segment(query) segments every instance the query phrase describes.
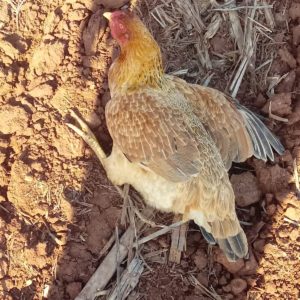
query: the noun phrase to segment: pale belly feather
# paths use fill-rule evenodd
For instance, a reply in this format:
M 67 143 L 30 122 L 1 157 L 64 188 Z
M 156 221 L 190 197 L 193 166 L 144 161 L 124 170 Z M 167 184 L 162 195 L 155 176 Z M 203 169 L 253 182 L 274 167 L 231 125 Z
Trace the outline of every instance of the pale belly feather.
M 140 164 L 134 163 L 130 163 L 123 154 L 115 146 L 111 154 L 104 163 L 108 178 L 116 185 L 122 185 L 126 183 L 132 185 L 143 197 L 146 202 L 151 206 L 162 211 L 180 213 L 184 213 L 185 205 L 186 201 L 183 199 L 178 199 L 187 194 L 184 192 L 185 188 L 183 183 L 176 183 L 165 180 L 164 178 L 144 168 Z

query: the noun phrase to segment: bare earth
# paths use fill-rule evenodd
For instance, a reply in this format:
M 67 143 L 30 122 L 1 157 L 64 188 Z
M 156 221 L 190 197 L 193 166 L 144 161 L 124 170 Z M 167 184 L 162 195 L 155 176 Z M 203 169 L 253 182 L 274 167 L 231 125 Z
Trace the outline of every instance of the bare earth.
M 116 49 L 102 14 L 107 6 L 121 7 L 126 1 L 59 0 L 25 1 L 17 19 L 10 5 L 5 0 L 0 1 L 0 299 L 74 299 L 95 271 L 105 255 L 102 250 L 119 224 L 123 201 L 111 185 L 93 152 L 64 124 L 71 119 L 68 110 L 73 107 L 87 122 L 108 153 L 112 142 L 105 126 L 104 107 L 110 98 L 107 81 L 107 72 Z M 267 74 L 268 80 L 285 75 L 275 87 L 274 94 L 270 96 L 274 118 L 266 118 L 266 123 L 281 139 L 286 148 L 284 155 L 266 163 L 253 159 L 232 167 L 231 178 L 237 198 L 238 214 L 244 223 L 251 250 L 249 260 L 228 263 L 217 247 L 209 248 L 195 225 L 191 224 L 187 235 L 187 246 L 179 265 L 168 263 L 167 259 L 170 246 L 170 233 L 146 244 L 143 249 L 146 256 L 147 267 L 130 299 L 183 299 L 191 300 L 210 299 L 189 279 L 191 274 L 203 285 L 213 289 L 223 299 L 298 299 L 300 295 L 300 205 L 295 185 L 295 168 L 300 172 L 300 1 L 281 1 L 277 0 L 272 11 L 275 24 L 273 32 L 266 32 L 268 44 L 257 44 L 257 57 L 267 60 L 274 56 Z M 229 20 L 220 15 L 222 25 L 206 41 L 214 67 L 208 71 L 199 65 L 197 48 L 184 41 L 196 39 L 193 20 L 178 19 L 180 26 L 171 27 L 171 22 L 164 25 L 157 16 L 156 8 L 164 9 L 164 1 L 140 0 L 136 9 L 161 45 L 167 72 L 189 69 L 180 75 L 188 81 L 201 83 L 207 74 L 214 73 L 208 85 L 226 91 L 237 59 L 235 52 L 237 46 L 233 39 L 228 37 Z M 243 104 L 267 117 L 269 113 L 268 82 L 257 75 L 255 85 L 247 72 L 237 95 Z M 170 223 L 171 215 L 156 214 L 154 221 L 161 224 Z M 209 22 L 210 15 L 203 12 L 203 22 Z M 175 41 L 179 36 L 183 42 L 180 47 Z M 268 22 L 262 18 L 262 26 L 268 27 Z M 150 229 L 142 234 L 147 235 L 157 229 Z M 167 1 L 167 10 L 173 1 Z M 243 1 L 237 1 L 237 5 L 244 5 Z

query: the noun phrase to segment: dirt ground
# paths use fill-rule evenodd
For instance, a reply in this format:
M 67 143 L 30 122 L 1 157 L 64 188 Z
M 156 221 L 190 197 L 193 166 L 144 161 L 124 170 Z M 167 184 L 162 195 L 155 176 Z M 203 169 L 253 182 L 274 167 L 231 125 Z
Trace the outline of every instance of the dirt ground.
M 0 0 L 0 251 L 0 299 L 74 299 L 95 271 L 105 255 L 102 250 L 112 235 L 120 219 L 122 200 L 111 185 L 95 155 L 65 124 L 70 118 L 68 111 L 72 107 L 86 120 L 106 150 L 110 149 L 111 141 L 105 125 L 104 108 L 110 97 L 107 81 L 107 72 L 116 48 L 102 15 L 105 7 L 122 5 L 125 1 L 67 0 L 25 1 L 20 12 L 16 13 L 8 2 Z M 272 112 L 280 120 L 266 119 L 268 125 L 281 139 L 286 149 L 284 155 L 266 163 L 253 159 L 232 167 L 231 180 L 236 194 L 239 217 L 243 222 L 250 246 L 250 260 L 228 263 L 218 247 L 209 248 L 195 225 L 191 224 L 187 236 L 187 246 L 179 265 L 168 263 L 167 258 L 170 245 L 170 233 L 148 243 L 143 248 L 144 253 L 156 253 L 155 257 L 147 256 L 147 267 L 130 299 L 184 299 L 191 300 L 209 299 L 190 279 L 192 274 L 203 286 L 211 288 L 223 299 L 300 299 L 300 204 L 295 186 L 294 168 L 300 168 L 300 1 L 277 1 L 274 8 L 275 29 L 270 34 L 274 58 L 267 77 L 286 76 L 275 86 L 275 94 L 271 96 Z M 161 28 L 152 13 L 163 1 L 140 0 L 137 9 L 161 46 L 167 72 L 189 69 L 181 76 L 188 81 L 201 83 L 199 65 L 188 58 L 197 56 L 187 42 L 186 52 L 178 52 L 174 37 Z M 269 107 L 267 84 L 257 85 L 258 89 L 254 91 L 246 76 L 237 97 L 250 108 L 268 117 Z M 226 28 L 221 28 L 209 41 L 210 52 L 218 59 L 237 47 L 226 35 Z M 221 71 L 216 64 L 210 86 L 225 90 L 233 67 L 229 63 Z M 155 221 L 163 223 L 171 217 L 159 213 Z M 269 50 L 259 46 L 259 51 Z

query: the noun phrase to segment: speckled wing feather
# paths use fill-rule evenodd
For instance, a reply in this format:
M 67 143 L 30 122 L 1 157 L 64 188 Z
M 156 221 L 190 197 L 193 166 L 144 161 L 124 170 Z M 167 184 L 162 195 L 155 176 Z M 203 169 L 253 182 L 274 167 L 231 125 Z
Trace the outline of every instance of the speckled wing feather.
M 135 92 L 130 94 L 119 96 L 114 96 L 112 100 L 106 105 L 106 118 L 109 131 L 114 141 L 130 161 L 140 163 L 150 168 L 156 173 L 169 180 L 175 182 L 185 181 L 200 173 L 203 168 L 207 168 L 207 161 L 214 158 L 214 150 L 216 155 L 217 149 L 201 124 L 193 128 L 189 125 L 185 115 L 179 108 L 172 107 L 165 102 L 163 93 L 157 92 L 145 91 L 141 92 Z
M 253 155 L 257 158 L 265 160 L 268 158 L 274 161 L 273 148 L 278 154 L 283 154 L 284 148 L 280 142 L 269 130 L 255 114 L 241 105 L 235 103 L 229 98 L 219 91 L 214 89 L 197 85 L 189 84 L 179 78 L 171 76 L 167 76 L 174 87 L 179 90 L 192 105 L 195 113 L 199 118 L 213 138 L 221 154 L 224 164 L 228 170 L 233 162 L 242 162 Z
M 204 125 L 207 130 L 211 135 L 219 150 L 226 168 L 229 169 L 233 161 L 238 162 L 244 161 L 249 157 L 253 155 L 253 147 L 251 139 L 248 133 L 242 116 L 232 103 L 226 99 L 224 94 L 214 89 L 197 85 L 189 84 L 179 78 L 170 76 L 169 79 L 173 82 L 174 88 L 178 89 L 193 106 L 194 111 Z

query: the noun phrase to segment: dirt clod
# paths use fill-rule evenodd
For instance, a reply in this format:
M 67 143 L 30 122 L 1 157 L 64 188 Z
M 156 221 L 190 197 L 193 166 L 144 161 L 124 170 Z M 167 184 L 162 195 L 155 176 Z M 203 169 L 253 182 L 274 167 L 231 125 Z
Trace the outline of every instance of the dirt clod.
M 252 173 L 248 172 L 245 172 L 239 175 L 235 175 L 235 174 L 231 176 L 230 180 L 232 184 L 236 198 L 236 202 L 238 206 L 244 207 L 250 205 L 259 201 L 261 197 L 261 191 L 260 191 L 257 179 Z
M 233 274 L 238 272 L 243 268 L 245 264 L 243 259 L 239 259 L 235 262 L 229 262 L 226 257 L 224 253 L 219 249 L 218 248 L 215 252 L 215 258 L 216 262 L 217 262 L 224 266 L 227 271 Z
M 292 19 L 293 20 L 294 20 L 300 17 L 300 3 L 294 2 L 292 2 L 291 7 L 289 9 L 289 15 Z
M 71 282 L 73 283 L 69 283 L 66 288 L 66 292 L 67 292 L 70 298 L 70 299 L 74 299 L 79 293 L 82 287 L 82 286 L 81 282 Z
M 204 269 L 207 265 L 208 261 L 207 262 L 207 257 L 206 253 L 202 250 L 199 249 L 195 254 L 194 258 L 194 262 L 198 269 L 200 270 Z
M 238 295 L 244 291 L 247 287 L 247 283 L 244 279 L 238 278 L 233 279 L 230 283 L 231 289 L 231 291 L 232 291 L 234 295 Z
M 54 72 L 61 63 L 63 59 L 66 45 L 60 41 L 54 41 L 49 43 L 42 42 L 40 46 L 36 49 L 32 57 L 30 65 L 31 70 L 35 72 L 36 75 L 40 75 L 44 73 L 47 74 Z
M 289 51 L 287 48 L 283 48 L 281 49 L 280 49 L 278 53 L 279 53 L 280 57 L 281 58 L 283 62 L 287 63 L 289 67 L 293 69 L 296 68 L 296 60 L 293 56 Z
M 66 158 L 70 159 L 80 157 L 83 155 L 84 151 L 84 145 L 82 141 L 72 132 L 64 126 L 57 126 L 55 130 L 56 131 L 56 135 L 53 140 L 53 144 L 54 146 L 57 150 L 60 155 L 65 157 Z
M 254 165 L 258 179 L 259 180 L 261 189 L 265 192 L 273 193 L 281 190 L 285 190 L 288 186 L 290 181 L 291 181 L 291 174 L 285 169 L 277 165 L 273 166 L 266 166 L 264 162 L 260 161 L 256 161 L 255 160 Z
M 300 222 L 300 209 L 298 209 L 294 207 L 288 207 L 285 213 L 285 216 L 292 220 L 297 221 L 295 222 Z
M 29 91 L 29 94 L 33 97 L 39 98 L 44 97 L 48 97 L 53 95 L 53 87 L 48 84 L 43 84 L 36 87 Z
M 293 44 L 296 46 L 298 46 L 300 42 L 300 25 L 295 26 L 292 30 L 293 38 Z
M 270 103 L 271 101 L 271 112 L 276 115 L 281 116 L 285 116 L 290 114 L 291 112 L 291 104 L 292 102 L 290 93 L 283 93 L 279 94 L 276 94 L 271 97 L 269 102 L 263 107 L 262 111 L 267 114 L 269 113 L 269 109 Z
M 5 105 L 4 104 L 1 108 L 0 115 L 0 130 L 3 134 L 22 133 L 24 130 L 28 125 L 29 118 L 29 114 L 22 108 L 17 106 Z

